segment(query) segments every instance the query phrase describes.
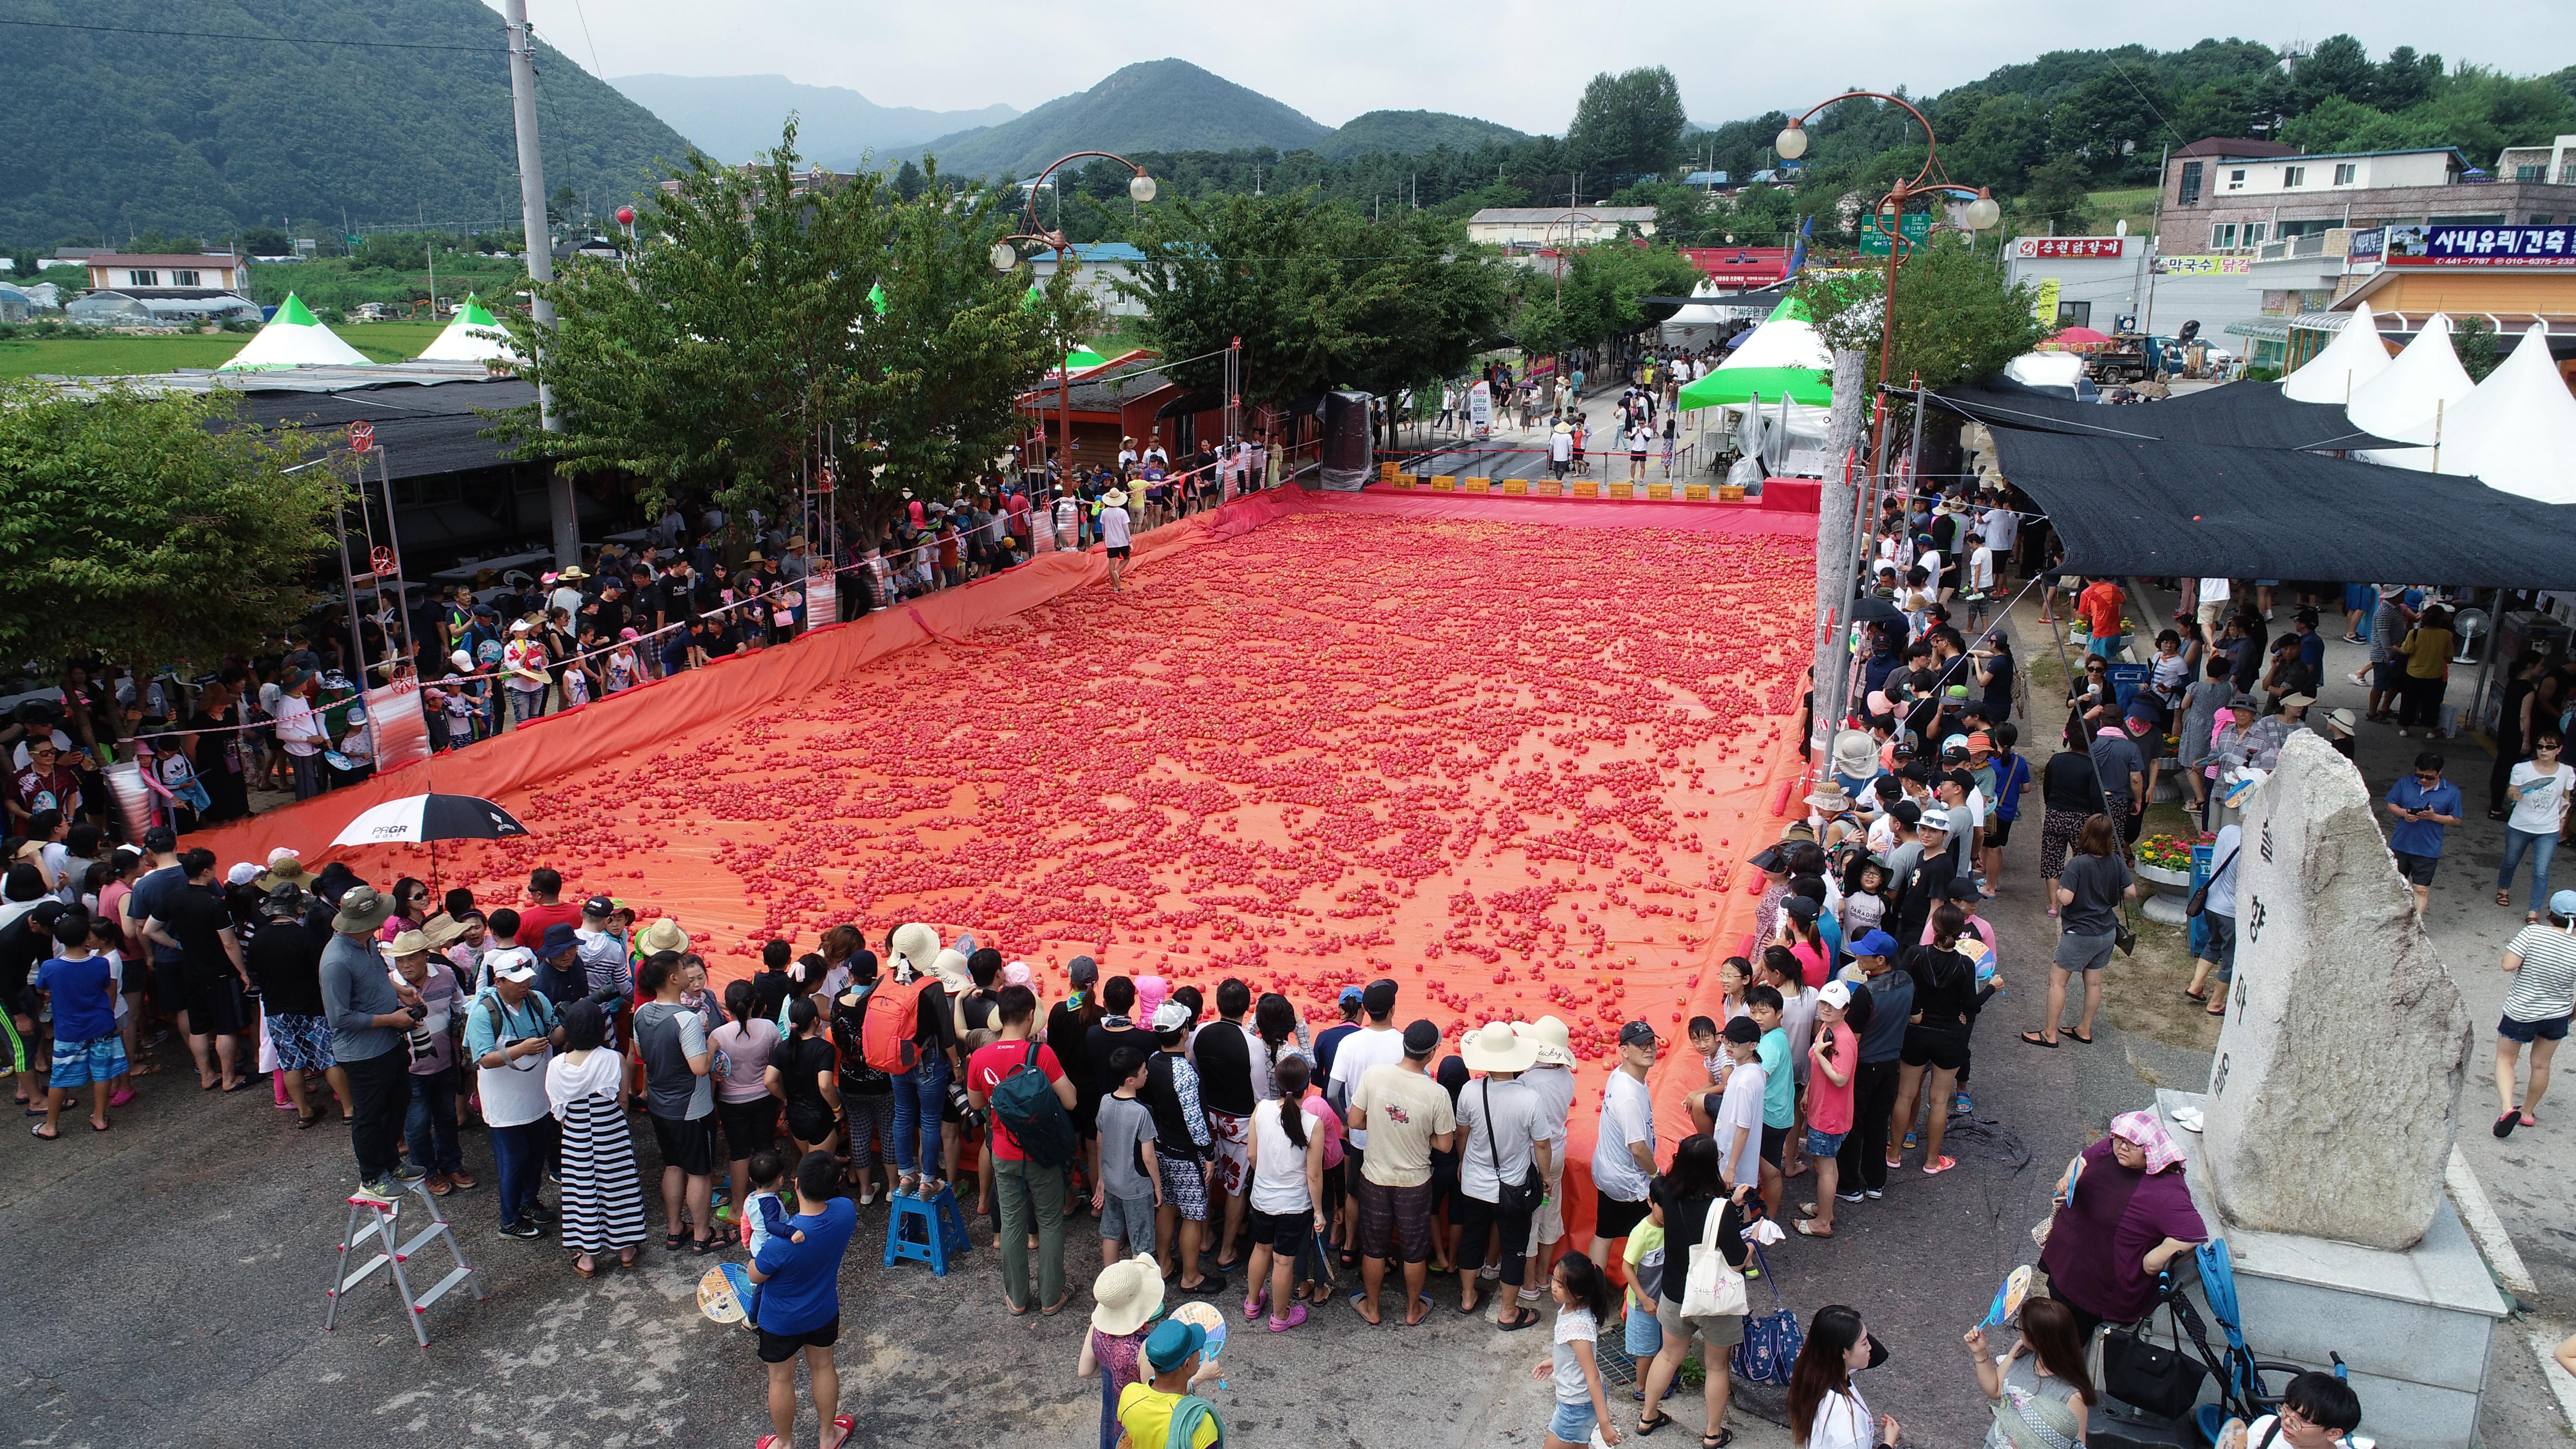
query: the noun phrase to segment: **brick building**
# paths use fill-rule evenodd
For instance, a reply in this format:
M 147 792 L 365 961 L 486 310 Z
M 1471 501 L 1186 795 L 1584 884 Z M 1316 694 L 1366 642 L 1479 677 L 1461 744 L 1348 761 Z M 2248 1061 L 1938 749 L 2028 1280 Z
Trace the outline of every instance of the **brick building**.
M 2536 149 L 2540 158 L 2493 177 L 2477 169 L 2455 148 L 2308 155 L 2276 143 L 2238 138 L 2209 138 L 2180 149 L 2168 159 L 2164 176 L 2158 251 L 2165 258 L 2257 254 L 2267 244 L 2340 230 L 2366 230 L 2386 225 L 2544 225 L 2576 218 L 2576 185 L 2549 180 L 2552 148 L 2516 148 L 2506 157 Z

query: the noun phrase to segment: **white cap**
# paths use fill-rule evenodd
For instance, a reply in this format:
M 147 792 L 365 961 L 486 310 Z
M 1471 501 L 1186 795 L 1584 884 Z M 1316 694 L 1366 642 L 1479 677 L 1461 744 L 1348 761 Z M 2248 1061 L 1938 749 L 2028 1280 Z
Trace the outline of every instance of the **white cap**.
M 1185 1029 L 1194 1018 L 1194 1014 L 1186 1004 L 1175 1000 L 1167 999 L 1154 1010 L 1150 1028 L 1157 1033 Z
M 1838 979 L 1829 981 L 1817 991 L 1819 1004 L 1832 1006 L 1838 1009 L 1847 1009 L 1850 1003 L 1853 989 L 1847 982 Z
M 533 980 L 536 972 L 534 953 L 524 947 L 504 949 L 490 953 L 485 959 L 495 979 L 523 983 Z

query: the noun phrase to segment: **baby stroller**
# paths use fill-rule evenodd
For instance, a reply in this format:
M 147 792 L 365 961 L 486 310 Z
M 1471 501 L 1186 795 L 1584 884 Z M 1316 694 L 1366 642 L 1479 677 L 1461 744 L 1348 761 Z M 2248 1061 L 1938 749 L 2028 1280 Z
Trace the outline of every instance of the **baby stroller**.
M 2305 1370 L 2303 1365 L 2256 1359 L 2244 1339 L 2229 1253 L 2224 1239 L 2215 1239 L 2169 1264 L 2160 1281 L 2162 1297 L 2138 1325 L 2105 1327 L 2098 1340 L 2103 1400 L 2086 1441 L 2095 1449 L 2206 1449 L 2231 1417 L 2250 1421 L 2276 1410 L 2280 1399 L 2270 1375 L 2283 1384 Z M 2188 1290 L 2195 1286 L 2224 1333 L 2225 1351 L 2214 1350 L 2204 1321 Z M 2159 1311 L 2165 1317 L 2165 1343 L 2158 1343 L 2153 1331 Z M 2199 1402 L 2214 1383 L 2214 1402 Z M 2193 1349 L 2187 1356 L 2181 1343 L 2187 1336 Z

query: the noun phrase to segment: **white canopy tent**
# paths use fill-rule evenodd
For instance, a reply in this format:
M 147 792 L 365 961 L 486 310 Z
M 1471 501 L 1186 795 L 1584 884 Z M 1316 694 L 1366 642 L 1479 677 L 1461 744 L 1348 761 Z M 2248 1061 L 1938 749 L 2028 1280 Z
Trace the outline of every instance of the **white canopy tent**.
M 509 346 L 507 335 L 489 311 L 470 293 L 456 311 L 450 323 L 419 356 L 418 360 L 460 362 L 517 360 L 517 354 Z
M 233 358 L 219 366 L 218 371 L 278 369 L 312 365 L 347 366 L 370 366 L 374 363 L 320 322 L 292 292 L 270 320 Z
M 2389 369 L 2392 361 L 2375 325 L 2374 316 L 2366 301 L 2359 303 L 2345 325 L 2318 354 L 2282 380 L 2283 396 L 2297 402 L 2345 405 L 2358 396 L 2364 386 Z
M 2576 394 L 2571 394 L 2549 350 L 2545 326 L 2534 325 L 2497 370 L 2456 406 L 2445 410 L 2440 447 L 2374 451 L 2364 455 L 2369 461 L 2456 476 L 2473 476 L 2493 488 L 2545 503 L 2576 503 L 2576 415 Z
M 2434 444 L 2450 410 L 2469 396 L 2475 386 L 2456 357 L 2450 340 L 2451 322 L 2445 314 L 2436 313 L 2379 376 L 2355 387 L 2345 410 L 2352 425 L 2382 438 L 2418 444 Z

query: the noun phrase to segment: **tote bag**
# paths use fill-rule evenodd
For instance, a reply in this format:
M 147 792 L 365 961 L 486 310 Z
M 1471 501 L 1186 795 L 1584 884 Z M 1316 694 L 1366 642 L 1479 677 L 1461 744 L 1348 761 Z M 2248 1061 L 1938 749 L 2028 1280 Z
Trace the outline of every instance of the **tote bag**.
M 1742 1274 L 1726 1262 L 1718 1243 L 1723 1217 L 1723 1204 L 1711 1203 L 1698 1252 L 1691 1255 L 1686 1279 L 1681 1311 L 1685 1318 L 1745 1314 L 1749 1308 Z

